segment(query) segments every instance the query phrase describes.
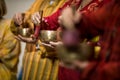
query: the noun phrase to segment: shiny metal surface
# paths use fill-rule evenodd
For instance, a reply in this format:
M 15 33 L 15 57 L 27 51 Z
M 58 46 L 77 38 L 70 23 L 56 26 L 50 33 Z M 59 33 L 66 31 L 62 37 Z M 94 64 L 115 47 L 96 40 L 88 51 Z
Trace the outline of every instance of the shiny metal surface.
M 29 36 L 35 32 L 30 28 L 22 26 L 17 27 L 13 26 L 10 27 L 12 33 L 17 36 L 18 35 L 20 35 L 24 37 L 31 37 Z
M 57 41 L 57 31 L 49 30 L 41 30 L 40 33 L 39 37 L 42 42 Z

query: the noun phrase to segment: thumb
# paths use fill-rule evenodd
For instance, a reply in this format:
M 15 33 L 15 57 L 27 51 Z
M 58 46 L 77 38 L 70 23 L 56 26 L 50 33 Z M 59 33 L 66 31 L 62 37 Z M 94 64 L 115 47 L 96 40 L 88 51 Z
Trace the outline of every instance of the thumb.
M 56 42 L 50 41 L 49 43 L 54 46 L 57 46 L 62 44 L 62 42 L 58 41 L 60 42 Z

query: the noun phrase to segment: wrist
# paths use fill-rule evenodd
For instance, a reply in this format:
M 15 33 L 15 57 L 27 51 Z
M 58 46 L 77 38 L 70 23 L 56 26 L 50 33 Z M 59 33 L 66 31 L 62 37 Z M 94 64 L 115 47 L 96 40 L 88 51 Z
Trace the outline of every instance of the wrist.
M 89 62 L 85 61 L 75 61 L 73 62 L 76 67 L 82 71 L 85 69 L 86 69 L 86 68 L 89 64 Z
M 86 67 L 87 67 L 89 63 L 87 62 L 82 62 L 82 65 L 80 66 L 83 71 Z

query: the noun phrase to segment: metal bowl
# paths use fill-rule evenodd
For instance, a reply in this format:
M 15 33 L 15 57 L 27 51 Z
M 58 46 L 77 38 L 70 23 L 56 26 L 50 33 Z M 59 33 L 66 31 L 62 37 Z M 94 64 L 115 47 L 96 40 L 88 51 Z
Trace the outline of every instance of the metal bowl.
M 42 43 L 47 44 L 47 45 L 42 45 L 45 47 L 48 52 L 54 52 L 56 50 L 54 48 L 47 46 L 48 44 L 49 46 L 49 42 L 52 41 L 57 41 L 57 31 L 51 30 L 41 30 L 39 35 L 39 39 L 40 39 Z
M 57 41 L 57 31 L 49 30 L 41 30 L 40 33 L 39 37 L 42 42 L 48 42 L 53 41 Z
M 24 37 L 28 37 L 26 38 L 31 37 L 29 36 L 35 32 L 30 28 L 26 27 L 28 28 L 21 26 L 17 27 L 13 26 L 10 27 L 12 33 L 17 36 L 18 35 L 20 35 Z
M 28 28 L 22 28 L 18 30 L 19 34 L 24 37 L 30 37 L 30 36 L 32 33 L 32 29 Z
M 90 60 L 94 53 L 94 46 L 92 46 L 86 43 L 81 43 L 76 47 L 67 48 L 63 45 L 59 45 L 56 49 L 56 50 L 58 54 L 58 58 L 64 62 L 66 64 L 64 65 L 70 66 L 71 63 L 72 65 L 72 61 L 77 60 L 83 61 L 87 61 Z

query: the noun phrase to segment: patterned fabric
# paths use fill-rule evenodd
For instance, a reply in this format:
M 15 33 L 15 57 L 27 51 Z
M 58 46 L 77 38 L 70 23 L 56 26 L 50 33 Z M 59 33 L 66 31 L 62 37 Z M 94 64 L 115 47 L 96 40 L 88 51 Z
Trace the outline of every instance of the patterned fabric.
M 85 79 L 86 80 L 116 80 L 120 80 L 120 49 L 119 50 L 120 44 L 120 36 L 119 38 L 120 30 L 120 14 L 119 9 L 120 11 L 120 7 L 119 5 L 120 1 L 117 2 L 119 2 L 118 4 L 112 3 L 109 4 L 100 9 L 99 11 L 88 15 L 89 14 L 84 14 L 83 17 L 82 21 L 80 23 L 79 29 L 81 33 L 82 38 L 86 37 L 90 39 L 96 35 L 101 35 L 102 37 L 101 46 L 101 50 L 100 52 L 98 61 L 94 61 L 90 63 L 88 67 L 84 70 L 83 75 L 83 76 Z
M 17 41 L 14 37 L 14 36 L 11 32 L 9 27 L 10 21 L 8 20 L 1 20 L 0 23 L 0 80 L 16 80 L 17 66 L 18 61 L 19 57 L 20 49 L 20 45 L 19 41 Z

